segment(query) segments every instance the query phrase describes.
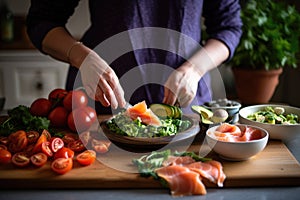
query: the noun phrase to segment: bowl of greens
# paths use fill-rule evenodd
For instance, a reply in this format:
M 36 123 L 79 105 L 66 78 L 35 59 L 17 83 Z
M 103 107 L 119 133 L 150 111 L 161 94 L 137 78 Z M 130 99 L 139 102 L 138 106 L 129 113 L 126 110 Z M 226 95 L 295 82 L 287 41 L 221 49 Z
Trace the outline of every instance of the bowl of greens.
M 255 105 L 249 106 L 242 108 L 239 112 L 239 122 L 243 124 L 247 124 L 257 126 L 263 128 L 269 132 L 270 139 L 276 139 L 285 141 L 293 139 L 300 136 L 300 108 L 290 106 L 286 105 L 272 104 L 263 104 L 259 105 Z
M 183 115 L 179 118 L 161 118 L 161 126 L 155 126 L 143 124 L 141 120 L 137 119 L 133 120 L 129 117 L 123 114 L 124 113 L 120 113 L 107 120 L 102 121 L 100 124 L 102 130 L 106 137 L 116 145 L 125 149 L 133 149 L 138 151 L 149 150 L 156 150 L 161 148 L 170 143 L 183 141 L 191 138 L 195 136 L 199 133 L 200 129 L 198 120 L 188 116 Z

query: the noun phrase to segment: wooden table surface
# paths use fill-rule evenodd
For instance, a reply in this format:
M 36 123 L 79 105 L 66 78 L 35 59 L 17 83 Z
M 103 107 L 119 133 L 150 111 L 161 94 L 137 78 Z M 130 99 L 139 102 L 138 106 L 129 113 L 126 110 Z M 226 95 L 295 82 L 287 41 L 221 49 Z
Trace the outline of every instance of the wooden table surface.
M 134 153 L 126 151 L 118 147 L 113 145 L 109 152 L 103 155 L 98 155 L 97 160 L 94 164 L 84 167 L 75 162 L 74 167 L 71 171 L 64 175 L 56 175 L 50 168 L 50 160 L 46 165 L 41 168 L 36 168 L 32 166 L 22 169 L 12 166 L 12 164 L 0 165 L 0 188 L 54 188 L 123 188 L 162 188 L 159 182 L 150 178 L 140 177 L 135 167 L 132 163 L 132 159 L 140 157 L 142 153 Z M 219 161 L 223 164 L 224 170 L 227 177 L 224 183 L 224 187 L 276 186 L 300 185 L 300 165 L 285 145 L 280 141 L 270 140 L 265 149 L 257 155 L 246 161 L 234 162 L 222 160 L 219 156 L 211 151 L 207 156 Z M 196 141 L 189 147 L 188 151 L 193 151 L 197 153 L 202 150 L 209 147 Z M 214 184 L 206 183 L 206 187 L 216 187 Z

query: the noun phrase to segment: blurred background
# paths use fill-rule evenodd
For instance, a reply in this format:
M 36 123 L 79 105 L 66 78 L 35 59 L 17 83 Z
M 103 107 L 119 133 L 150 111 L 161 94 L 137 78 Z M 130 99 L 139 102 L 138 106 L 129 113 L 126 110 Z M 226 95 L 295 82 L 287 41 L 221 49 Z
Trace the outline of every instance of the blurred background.
M 1 40 L 0 45 L 0 97 L 6 97 L 6 102 L 4 108 L 8 109 L 21 104 L 29 105 L 35 98 L 47 95 L 50 90 L 56 87 L 64 87 L 65 78 L 67 71 L 67 64 L 56 61 L 36 51 L 30 42 L 26 34 L 25 17 L 30 5 L 30 0 L 0 0 L 1 5 L 5 4 L 11 13 L 12 21 L 11 21 L 13 29 L 7 40 Z M 280 77 L 280 81 L 270 102 L 277 102 L 289 104 L 295 106 L 300 107 L 300 94 L 299 89 L 300 71 L 300 67 L 294 69 L 289 67 L 285 67 Z M 88 0 L 82 0 L 77 8 L 76 12 L 70 19 L 67 25 L 70 31 L 76 38 L 80 38 L 89 25 L 88 4 Z M 231 99 L 237 99 L 235 88 L 235 82 L 230 68 L 224 65 L 218 67 L 218 73 L 212 73 L 213 76 L 221 76 L 223 85 L 224 82 L 227 97 Z M 218 94 L 223 93 L 219 83 L 212 82 L 215 99 L 219 97 Z M 295 6 L 300 11 L 300 0 L 281 0 Z M 5 30 L 1 25 L 1 31 Z M 242 3 L 246 0 L 240 2 Z

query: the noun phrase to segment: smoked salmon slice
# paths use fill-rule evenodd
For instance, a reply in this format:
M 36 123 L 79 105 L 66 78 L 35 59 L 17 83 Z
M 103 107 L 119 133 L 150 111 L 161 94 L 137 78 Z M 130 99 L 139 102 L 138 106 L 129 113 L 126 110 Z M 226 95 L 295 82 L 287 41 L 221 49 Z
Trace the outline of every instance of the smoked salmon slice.
M 175 156 L 169 156 L 167 160 L 164 161 L 162 165 L 164 166 L 179 165 L 183 165 L 190 164 L 195 162 L 195 160 L 189 156 L 179 156 L 181 157 Z
M 163 162 L 163 167 L 156 170 L 157 175 L 167 181 L 171 191 L 172 196 L 198 195 L 197 194 L 203 195 L 206 194 L 205 186 L 202 181 L 203 177 L 211 182 L 216 184 L 220 187 L 223 187 L 223 184 L 226 178 L 222 165 L 220 162 L 212 160 L 204 162 L 199 161 L 197 162 L 192 158 L 188 156 L 178 157 L 174 156 L 170 156 L 167 160 Z
M 216 184 L 220 187 L 223 187 L 223 183 L 226 177 L 226 176 L 223 171 L 221 163 L 217 161 L 211 160 L 212 161 L 202 162 L 195 162 L 191 164 L 186 165 L 187 168 L 200 174 L 200 176 L 207 179 L 212 182 Z
M 177 165 L 170 165 L 172 166 L 168 166 L 157 169 L 156 171 L 157 175 L 167 181 L 170 189 L 171 191 L 172 196 L 176 196 L 195 195 L 202 195 L 206 194 L 206 189 L 203 183 L 199 174 L 195 172 L 190 170 L 186 167 Z
M 226 123 L 224 123 L 222 124 L 215 130 L 220 132 L 223 133 L 230 133 L 232 135 L 239 136 L 243 133 L 242 132 L 238 126 Z
M 255 129 L 251 127 L 239 128 L 238 126 L 226 123 L 222 123 L 213 133 L 211 133 L 216 139 L 220 141 L 231 142 L 242 142 L 260 139 L 264 136 L 263 135 L 261 131 L 257 129 Z
M 162 124 L 160 120 L 151 110 L 152 109 L 147 108 L 147 105 L 145 101 L 142 101 L 129 108 L 125 111 L 125 114 L 129 116 L 130 118 L 134 120 L 138 118 L 140 118 L 142 122 L 143 123 L 148 125 L 157 126 L 161 126 Z

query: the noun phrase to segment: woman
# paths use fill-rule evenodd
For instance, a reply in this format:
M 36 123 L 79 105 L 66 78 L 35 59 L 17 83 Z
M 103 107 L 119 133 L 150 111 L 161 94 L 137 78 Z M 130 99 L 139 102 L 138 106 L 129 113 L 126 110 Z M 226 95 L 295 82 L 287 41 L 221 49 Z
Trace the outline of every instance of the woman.
M 173 105 L 177 102 L 184 107 L 188 106 L 194 99 L 199 104 L 209 100 L 211 96 L 207 72 L 231 58 L 238 43 L 241 33 L 240 7 L 237 0 L 216 0 L 212 1 L 196 0 L 113 0 L 107 1 L 89 0 L 91 25 L 79 42 L 69 33 L 65 26 L 69 17 L 73 14 L 79 0 L 31 0 L 31 6 L 27 18 L 28 34 L 35 46 L 42 52 L 62 61 L 70 63 L 66 87 L 69 91 L 81 85 L 85 87 L 87 94 L 98 102 L 96 106 L 98 113 L 109 113 L 113 109 L 125 106 L 125 98 L 134 104 L 146 99 L 147 104 L 161 102 Z M 209 37 L 202 48 L 199 48 L 201 43 L 201 20 L 204 16 Z M 123 79 L 129 73 L 129 78 Z M 76 77 L 79 70 L 81 75 Z M 197 45 L 192 41 L 196 41 Z

